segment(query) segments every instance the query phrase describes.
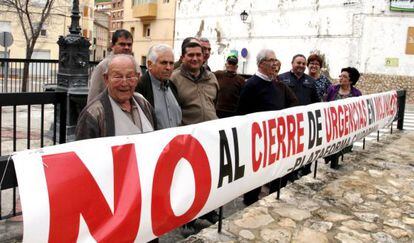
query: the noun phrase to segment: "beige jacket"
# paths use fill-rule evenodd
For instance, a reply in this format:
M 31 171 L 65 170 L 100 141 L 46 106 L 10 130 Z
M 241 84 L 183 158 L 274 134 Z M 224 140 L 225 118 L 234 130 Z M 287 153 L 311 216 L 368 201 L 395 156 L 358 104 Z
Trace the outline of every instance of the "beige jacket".
M 215 106 L 216 104 L 219 87 L 218 81 L 213 73 L 202 68 L 200 77 L 196 78 L 192 77 L 182 66 L 173 72 L 171 80 L 177 88 L 178 95 L 177 100 L 182 110 L 182 125 L 194 124 L 215 119 L 217 118 Z
M 87 104 L 88 104 L 102 92 L 103 92 L 106 87 L 104 80 L 104 73 L 107 68 L 108 65 L 111 57 L 111 55 L 109 55 L 98 64 L 94 69 L 91 75 L 91 77 L 89 81 L 89 88 L 87 100 Z

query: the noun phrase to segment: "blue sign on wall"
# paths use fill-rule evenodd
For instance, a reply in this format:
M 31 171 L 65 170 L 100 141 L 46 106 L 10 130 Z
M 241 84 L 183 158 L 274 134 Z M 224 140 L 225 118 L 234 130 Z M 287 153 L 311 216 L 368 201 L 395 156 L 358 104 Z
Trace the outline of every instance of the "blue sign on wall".
M 248 52 L 246 48 L 242 48 L 241 52 L 241 56 L 244 58 L 246 58 L 248 54 Z

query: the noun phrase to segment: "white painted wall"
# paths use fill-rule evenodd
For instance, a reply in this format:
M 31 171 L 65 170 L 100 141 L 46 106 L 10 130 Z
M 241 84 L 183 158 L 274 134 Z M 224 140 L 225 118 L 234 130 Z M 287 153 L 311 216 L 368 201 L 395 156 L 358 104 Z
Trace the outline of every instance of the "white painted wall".
M 209 38 L 212 45 L 212 55 L 209 61 L 210 67 L 214 70 L 222 69 L 227 55 L 234 49 L 239 51 L 243 48 L 248 48 L 249 56 L 244 60 L 245 66 L 244 72 L 252 74 L 256 71 L 256 55 L 261 48 L 272 48 L 282 63 L 282 72 L 289 70 L 292 56 L 300 52 L 306 56 L 315 51 L 325 55 L 331 76 L 336 77 L 339 73 L 341 68 L 347 66 L 356 66 L 361 72 L 370 73 L 406 75 L 414 76 L 414 56 L 405 54 L 407 31 L 409 26 L 414 27 L 414 13 L 389 12 L 389 0 L 255 0 L 178 0 L 176 8 L 176 19 L 174 49 L 178 60 L 181 50 L 181 41 L 188 36 L 201 36 Z M 385 58 L 399 58 L 399 67 L 385 67 Z M 245 24 L 240 19 L 240 14 L 244 9 L 250 14 Z M 243 63 L 239 63 L 239 71 L 243 72 Z

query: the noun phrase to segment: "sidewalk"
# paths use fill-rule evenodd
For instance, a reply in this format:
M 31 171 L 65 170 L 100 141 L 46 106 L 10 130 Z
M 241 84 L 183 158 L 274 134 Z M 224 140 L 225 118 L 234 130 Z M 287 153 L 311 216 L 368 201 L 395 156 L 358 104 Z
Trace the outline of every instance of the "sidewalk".
M 217 224 L 182 242 L 388 242 L 412 242 L 414 230 L 414 162 L 414 132 L 397 132 L 392 135 L 385 136 L 378 142 L 370 142 L 365 150 L 358 151 L 346 155 L 339 170 L 333 170 L 323 163 L 319 163 L 317 179 L 307 176 L 282 189 L 280 200 L 275 200 L 276 194 L 270 195 L 242 211 L 224 220 L 222 234 L 217 234 Z

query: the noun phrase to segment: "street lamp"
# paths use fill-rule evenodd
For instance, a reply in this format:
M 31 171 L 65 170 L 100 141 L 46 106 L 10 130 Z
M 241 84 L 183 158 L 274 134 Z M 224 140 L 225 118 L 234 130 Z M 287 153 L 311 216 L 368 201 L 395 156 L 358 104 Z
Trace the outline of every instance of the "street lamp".
M 80 14 L 79 16 L 79 0 L 73 0 L 71 20 L 71 24 L 69 28 L 69 34 L 65 36 L 60 36 L 58 40 L 59 50 L 59 62 L 56 91 L 67 92 L 67 126 L 66 128 L 67 140 L 70 141 L 74 139 L 74 133 L 76 126 L 78 115 L 85 105 L 88 91 L 89 48 L 91 44 L 85 37 L 81 36 L 81 28 L 79 25 Z
M 243 11 L 240 15 L 241 20 L 244 22 L 246 21 L 249 15 L 248 14 L 244 9 Z

